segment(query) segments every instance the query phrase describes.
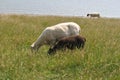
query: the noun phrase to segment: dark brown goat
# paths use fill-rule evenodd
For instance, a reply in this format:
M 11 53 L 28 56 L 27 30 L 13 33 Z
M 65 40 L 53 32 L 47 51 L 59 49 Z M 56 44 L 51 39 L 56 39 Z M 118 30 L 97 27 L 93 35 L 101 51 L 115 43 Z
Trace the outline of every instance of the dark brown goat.
M 85 48 L 84 47 L 86 41 L 86 38 L 85 38 L 81 36 L 77 35 L 75 36 L 65 37 L 61 39 L 57 42 L 56 43 L 53 47 L 48 50 L 48 54 L 50 54 L 56 52 L 56 50 L 64 49 L 69 48 L 67 49 L 73 50 L 75 48 L 79 48 L 77 49 L 81 48 Z

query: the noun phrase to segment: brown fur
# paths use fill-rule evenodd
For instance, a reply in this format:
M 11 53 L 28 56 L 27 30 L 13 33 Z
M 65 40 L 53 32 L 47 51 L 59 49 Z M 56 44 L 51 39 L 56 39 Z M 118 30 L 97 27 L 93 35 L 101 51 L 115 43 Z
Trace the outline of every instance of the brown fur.
M 68 49 L 72 50 L 76 48 L 80 49 L 78 48 L 84 48 L 84 47 L 86 40 L 85 38 L 78 35 L 75 36 L 65 37 L 61 39 L 57 42 L 56 43 L 53 47 L 54 48 L 50 48 L 48 52 L 50 54 L 54 52 L 56 52 L 56 50 L 64 49 L 68 48 Z

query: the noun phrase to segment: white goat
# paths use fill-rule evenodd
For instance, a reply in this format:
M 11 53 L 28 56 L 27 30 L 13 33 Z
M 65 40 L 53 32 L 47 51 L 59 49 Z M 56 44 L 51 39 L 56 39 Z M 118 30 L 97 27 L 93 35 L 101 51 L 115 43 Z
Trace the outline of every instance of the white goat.
M 70 36 L 73 35 L 79 35 L 81 29 L 79 25 L 73 22 L 68 22 L 64 23 L 60 23 L 56 25 L 49 27 L 45 28 L 45 29 L 38 38 L 31 46 L 32 53 L 34 49 L 34 51 L 38 51 L 38 50 L 42 45 L 46 44 L 51 46 L 52 47 L 55 43 L 56 41 L 64 37 Z

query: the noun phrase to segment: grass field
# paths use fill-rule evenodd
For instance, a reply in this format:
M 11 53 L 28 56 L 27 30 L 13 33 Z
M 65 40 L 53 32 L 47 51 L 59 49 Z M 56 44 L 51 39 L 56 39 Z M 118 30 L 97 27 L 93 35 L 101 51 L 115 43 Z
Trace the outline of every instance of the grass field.
M 86 18 L 72 17 L 68 17 L 46 16 L 38 16 L 16 15 L 0 15 L 0 80 L 120 80 L 120 19 L 103 18 L 95 19 Z M 84 36 L 87 40 L 85 46 L 86 47 L 82 50 L 77 49 L 72 51 L 68 50 L 63 52 L 59 50 L 56 54 L 51 56 L 47 54 L 47 50 L 49 49 L 49 46 L 42 46 L 39 50 L 37 54 L 35 54 L 31 53 L 30 49 L 30 45 L 35 41 L 44 29 L 48 26 L 54 25 L 58 23 L 65 22 L 70 22 L 70 21 L 78 23 L 81 27 L 81 31 L 82 30 L 80 35 Z

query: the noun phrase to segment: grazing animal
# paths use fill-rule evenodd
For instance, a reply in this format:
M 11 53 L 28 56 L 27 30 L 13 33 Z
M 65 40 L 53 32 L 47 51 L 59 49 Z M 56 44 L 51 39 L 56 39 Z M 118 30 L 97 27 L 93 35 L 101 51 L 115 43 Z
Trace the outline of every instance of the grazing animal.
M 87 39 L 78 35 L 74 35 L 76 36 L 65 37 L 61 39 L 57 42 L 56 43 L 53 47 L 54 48 L 50 48 L 48 51 L 48 55 L 49 54 L 56 52 L 56 50 L 64 49 L 69 48 L 67 49 L 73 50 L 75 48 L 79 48 L 77 49 L 81 48 L 85 48 L 84 47 L 86 40 Z
M 55 42 L 64 37 L 75 35 L 79 35 L 81 29 L 79 25 L 73 22 L 67 22 L 65 23 L 60 23 L 56 25 L 49 27 L 46 28 L 41 34 L 38 38 L 31 46 L 31 50 L 32 52 L 35 51 L 35 52 L 38 51 L 38 50 L 41 46 L 45 44 L 50 45 L 51 48 L 55 43 Z
M 94 13 L 92 14 L 87 14 L 88 17 L 95 17 L 100 18 L 100 14 L 98 13 Z

